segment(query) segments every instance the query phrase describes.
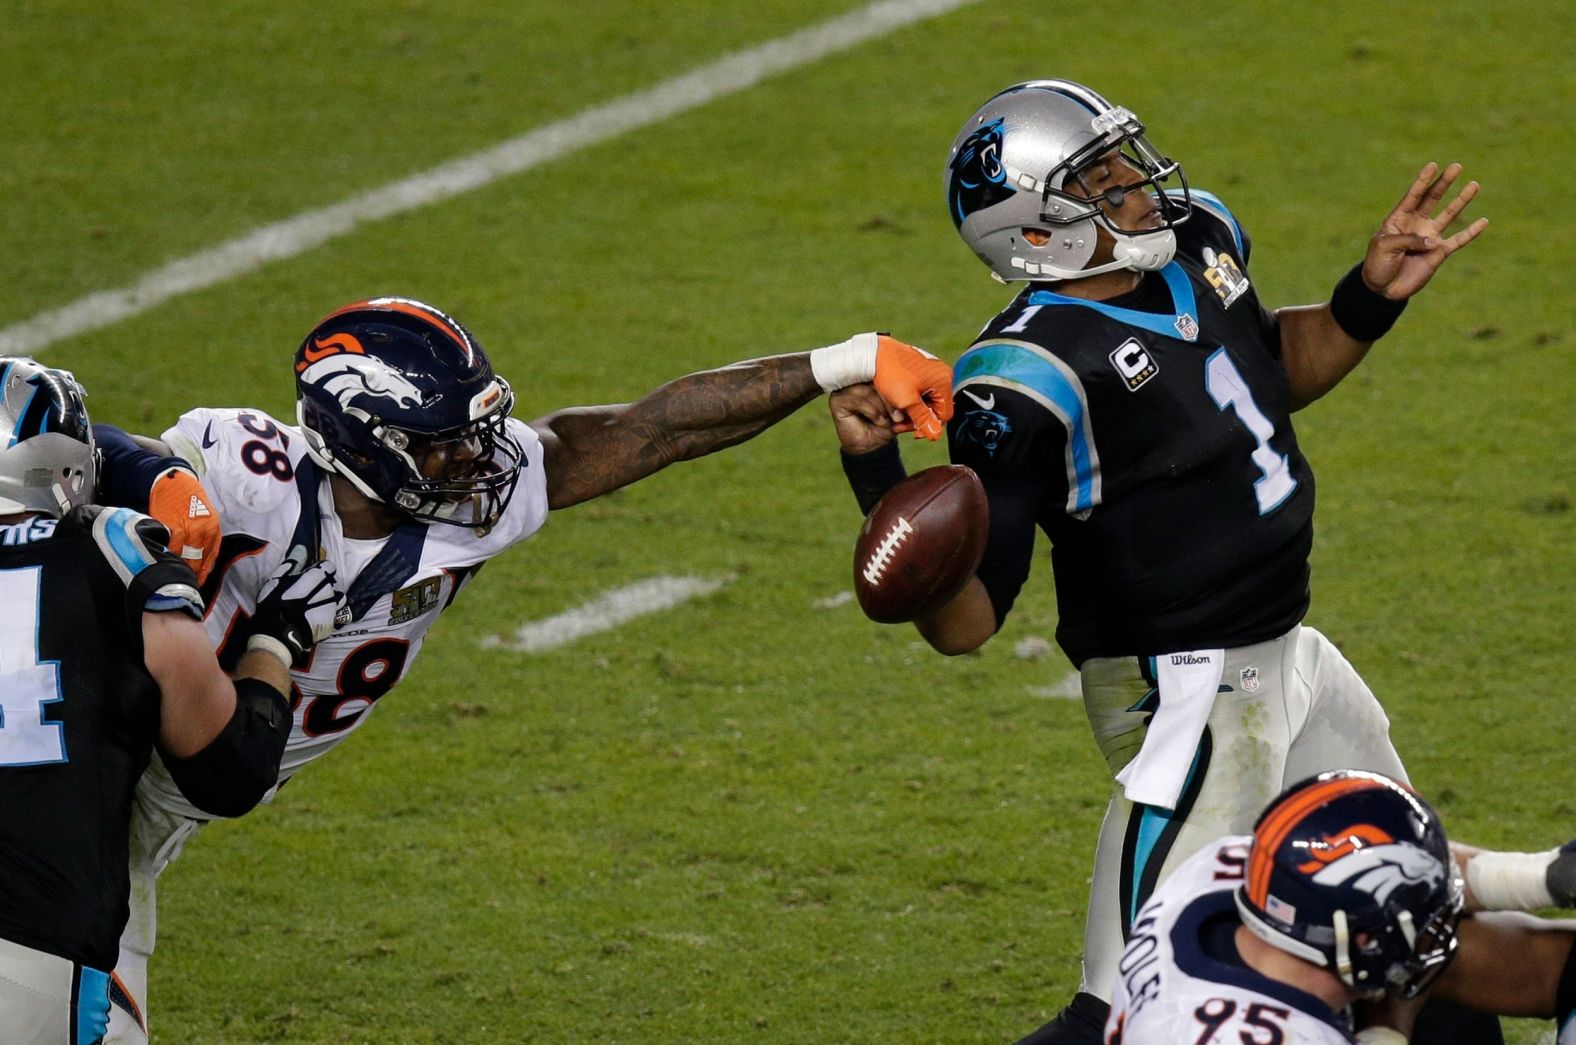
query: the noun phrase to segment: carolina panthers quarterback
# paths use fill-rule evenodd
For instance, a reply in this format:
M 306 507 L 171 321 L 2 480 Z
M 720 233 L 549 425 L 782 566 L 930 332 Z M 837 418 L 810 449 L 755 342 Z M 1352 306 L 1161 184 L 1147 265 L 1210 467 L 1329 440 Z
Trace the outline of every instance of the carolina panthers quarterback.
M 251 409 L 194 409 L 155 441 L 137 439 L 107 425 L 95 428 L 105 459 L 105 498 L 144 507 L 171 528 L 171 545 L 205 573 L 206 628 L 223 661 L 245 647 L 259 589 L 284 564 L 332 563 L 346 597 L 332 633 L 294 664 L 294 723 L 280 772 L 281 782 L 343 741 L 408 671 L 437 615 L 465 588 L 485 561 L 536 533 L 550 511 L 583 502 L 643 478 L 676 461 L 692 459 L 749 439 L 825 391 L 869 381 L 889 406 L 887 426 L 938 439 L 951 412 L 949 368 L 934 357 L 885 335 L 865 334 L 815 351 L 757 359 L 675 379 L 633 403 L 564 409 L 527 424 L 510 416 L 514 397 L 471 333 L 452 317 L 419 301 L 389 296 L 353 303 L 328 315 L 304 338 L 293 359 L 298 402 L 294 424 Z M 146 1041 L 147 964 L 155 942 L 155 879 L 207 816 L 183 799 L 157 760 L 139 783 L 132 847 L 132 908 L 112 986 L 116 1005 L 108 1041 Z
M 1224 201 L 1189 185 L 1181 165 L 1156 148 L 1135 113 L 1070 80 L 1037 80 L 1008 87 L 971 114 L 954 140 L 942 175 L 950 219 L 966 244 L 1015 295 L 956 362 L 949 453 L 980 476 L 989 499 L 990 539 L 976 575 L 953 600 L 914 621 L 923 638 L 952 656 L 978 649 L 1000 629 L 1030 571 L 1036 528 L 1050 538 L 1061 647 L 1079 672 L 1087 715 L 1115 782 L 1097 847 L 1080 993 L 1055 1021 L 1024 1043 L 1098 1043 L 1115 963 L 1135 916 L 1159 880 L 1199 847 L 1222 834 L 1241 834 L 1284 784 L 1323 769 L 1351 766 L 1402 774 L 1382 707 L 1340 651 L 1302 620 L 1308 606 L 1315 480 L 1292 427 L 1291 414 L 1327 393 L 1356 366 L 1447 259 L 1483 232 L 1484 220 L 1447 232 L 1478 192 L 1475 181 L 1453 192 L 1461 166 L 1425 166 L 1324 304 L 1266 309 L 1251 277 L 1249 235 Z M 865 511 L 904 473 L 895 441 L 880 425 L 883 405 L 856 389 L 831 397 L 847 475 Z
M 1555 1018 L 1561 1025 L 1559 1042 L 1576 1041 L 1576 951 L 1576 922 L 1553 922 L 1506 914 L 1462 915 L 1468 896 L 1435 810 L 1408 788 L 1382 774 L 1337 770 L 1298 783 L 1270 804 L 1249 835 L 1220 838 L 1186 860 L 1139 910 L 1117 969 L 1105 1045 L 1234 1045 L 1238 1042 L 1405 1045 L 1424 992 L 1499 1014 Z M 1378 1002 L 1363 1012 L 1364 1029 L 1354 1031 L 1352 1005 L 1363 999 Z

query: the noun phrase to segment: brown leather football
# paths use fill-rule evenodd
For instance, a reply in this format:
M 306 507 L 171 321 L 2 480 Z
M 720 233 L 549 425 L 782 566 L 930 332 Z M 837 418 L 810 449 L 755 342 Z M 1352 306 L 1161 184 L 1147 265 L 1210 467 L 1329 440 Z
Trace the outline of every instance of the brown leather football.
M 978 476 L 965 465 L 951 465 L 928 468 L 904 479 L 887 492 L 866 519 L 856 541 L 854 560 L 854 587 L 861 609 L 873 620 L 884 623 L 908 622 L 946 603 L 959 592 L 980 563 L 988 537 L 988 501 Z

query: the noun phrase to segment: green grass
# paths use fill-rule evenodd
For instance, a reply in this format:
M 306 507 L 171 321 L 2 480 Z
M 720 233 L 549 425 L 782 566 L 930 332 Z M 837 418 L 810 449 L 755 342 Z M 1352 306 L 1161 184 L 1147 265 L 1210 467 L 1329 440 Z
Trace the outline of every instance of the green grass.
M 1338 641 L 1391 710 L 1398 747 L 1459 838 L 1516 848 L 1554 844 L 1573 833 L 1565 660 L 1571 636 L 1576 339 L 1560 274 L 1573 224 L 1563 181 L 1575 160 L 1576 9 L 1547 3 L 1375 5 L 1343 0 L 1316 5 L 975 5 L 441 205 L 402 216 L 45 352 L 86 381 L 95 417 L 155 432 L 192 404 L 290 408 L 289 351 L 321 313 L 368 292 L 416 294 L 462 316 L 515 384 L 527 418 L 567 404 L 627 399 L 685 371 L 888 328 L 952 358 L 1005 297 L 955 239 L 939 200 L 945 146 L 970 110 L 1001 85 L 1039 75 L 1081 78 L 1138 111 L 1196 184 L 1224 195 L 1255 239 L 1252 274 L 1269 303 L 1321 300 L 1423 161 L 1460 159 L 1482 184 L 1488 234 L 1447 268 L 1355 376 L 1297 420 L 1321 484 L 1312 622 Z M 978 656 L 944 661 L 912 635 L 815 602 L 847 588 L 855 514 L 820 405 L 746 445 L 557 516 L 532 543 L 498 561 L 437 626 L 423 658 L 360 734 L 247 820 L 204 830 L 165 876 L 151 1011 L 162 1042 L 1011 1041 L 1053 1013 L 1076 985 L 1085 884 L 1108 781 L 1078 704 L 1032 693 L 1066 676 L 1064 660 L 1015 657 L 1019 640 L 1049 636 L 1056 620 L 1044 561 L 1004 632 Z M 554 4 L 406 3 L 162 5 L 13 3 L 8 11 L 0 150 L 0 324 L 18 321 L 255 227 L 415 172 L 849 8 L 849 0 Z M 479 652 L 478 640 L 662 572 L 738 577 L 713 596 L 540 656 Z M 935 448 L 908 448 L 911 468 L 942 459 Z

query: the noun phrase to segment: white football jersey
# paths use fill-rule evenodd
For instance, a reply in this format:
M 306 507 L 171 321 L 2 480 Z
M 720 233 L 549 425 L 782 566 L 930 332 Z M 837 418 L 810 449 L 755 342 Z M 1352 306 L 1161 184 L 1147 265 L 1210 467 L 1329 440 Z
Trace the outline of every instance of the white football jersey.
M 524 451 L 520 478 L 503 516 L 489 532 L 442 524 L 407 523 L 386 539 L 346 539 L 334 510 L 326 471 L 311 462 L 299 430 L 255 409 L 198 409 L 185 414 L 162 438 L 194 466 L 220 515 L 224 535 L 215 575 L 203 588 L 209 600 L 204 624 L 222 658 L 243 630 L 238 627 L 254 611 L 259 590 L 288 554 L 304 512 L 301 468 L 322 476 L 315 487 L 318 555 L 335 566 L 339 586 L 351 596 L 332 635 L 317 644 L 306 667 L 292 671 L 293 728 L 281 765 L 280 784 L 305 764 L 329 751 L 364 722 L 375 705 L 408 671 L 436 617 L 467 584 L 481 563 L 541 529 L 548 512 L 542 445 L 535 432 L 517 419 L 506 422 Z M 185 800 L 156 759 L 143 783 L 143 793 L 165 808 L 200 820 L 208 817 Z
M 1353 1041 L 1348 1019 L 1311 994 L 1263 976 L 1239 961 L 1227 928 L 1241 925 L 1232 892 L 1242 882 L 1252 836 L 1226 836 L 1193 855 L 1164 880 L 1139 913 L 1119 963 L 1106 1030 L 1107 1045 L 1235 1045 L 1246 1042 L 1295 1045 L 1346 1045 Z

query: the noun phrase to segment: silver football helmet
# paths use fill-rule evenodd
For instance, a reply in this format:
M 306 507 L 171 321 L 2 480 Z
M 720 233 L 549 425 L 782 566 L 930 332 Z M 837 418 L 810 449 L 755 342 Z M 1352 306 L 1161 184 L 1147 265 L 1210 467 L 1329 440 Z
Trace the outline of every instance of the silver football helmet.
M 95 495 L 98 456 L 83 400 L 84 391 L 68 371 L 47 368 L 27 358 L 0 356 L 0 514 L 38 511 L 61 517 L 76 506 L 91 503 Z
M 1132 113 L 1079 84 L 1064 80 L 1035 80 L 1009 87 L 988 101 L 971 116 L 953 142 L 943 175 L 950 213 L 961 237 L 1001 281 L 1072 279 L 1120 269 L 1151 271 L 1164 267 L 1176 253 L 1175 227 L 1191 216 L 1191 198 L 1180 165 L 1161 154 L 1146 139 L 1143 125 Z M 1115 151 L 1143 176 L 1139 181 L 1090 197 L 1077 176 L 1089 163 Z M 1097 204 L 1119 206 L 1126 191 L 1146 191 L 1155 198 L 1161 225 L 1133 233 L 1116 227 Z M 1088 268 L 1097 246 L 1097 222 L 1115 238 L 1114 260 Z M 1175 174 L 1181 189 L 1175 196 L 1166 192 L 1161 183 Z M 1039 246 L 1025 237 L 1024 230 L 1039 231 Z

